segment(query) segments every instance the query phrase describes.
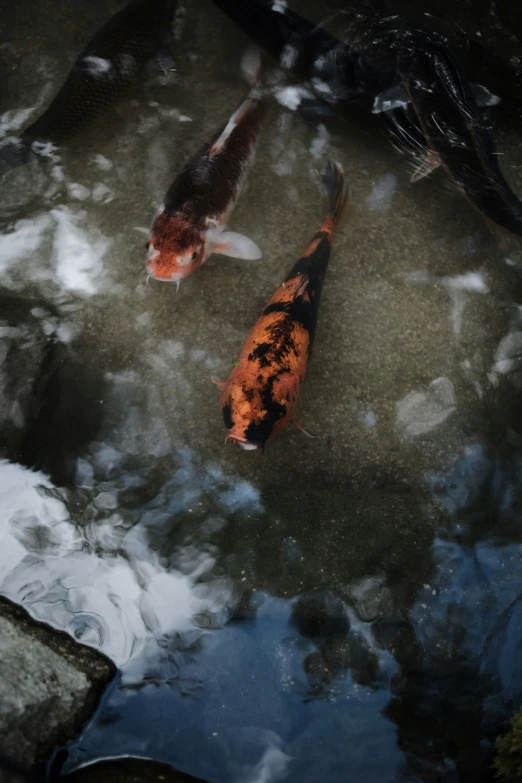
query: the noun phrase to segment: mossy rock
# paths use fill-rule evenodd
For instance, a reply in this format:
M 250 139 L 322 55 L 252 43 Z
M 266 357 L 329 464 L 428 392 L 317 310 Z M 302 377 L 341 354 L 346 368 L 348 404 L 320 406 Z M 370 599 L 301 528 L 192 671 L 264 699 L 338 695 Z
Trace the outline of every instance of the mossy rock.
M 497 753 L 494 761 L 494 765 L 498 779 L 507 783 L 522 783 L 522 707 L 512 720 L 510 730 L 505 736 L 497 738 L 496 745 Z

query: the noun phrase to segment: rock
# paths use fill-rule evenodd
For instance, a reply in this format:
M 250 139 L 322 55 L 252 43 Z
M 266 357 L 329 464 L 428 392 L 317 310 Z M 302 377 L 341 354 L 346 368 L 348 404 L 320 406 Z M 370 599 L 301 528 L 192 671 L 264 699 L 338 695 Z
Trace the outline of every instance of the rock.
M 331 593 L 327 591 L 302 595 L 294 605 L 292 611 L 291 622 L 302 636 L 313 638 L 321 638 L 335 636 L 345 636 L 349 630 L 349 622 L 343 602 Z
M 420 668 L 422 662 L 423 652 L 422 647 L 410 622 L 400 617 L 380 617 L 373 624 L 372 628 L 375 640 L 379 647 L 391 653 L 400 665 L 409 669 Z
M 0 757 L 13 781 L 17 780 L 25 769 L 38 774 L 55 746 L 71 741 L 80 731 L 95 709 L 101 694 L 116 672 L 116 668 L 105 656 L 91 648 L 80 645 L 67 635 L 32 619 L 25 611 L 7 599 L 0 597 Z
M 176 770 L 168 765 L 144 759 L 123 758 L 99 762 L 79 769 L 62 779 L 64 783 L 149 783 L 162 781 L 162 783 L 204 783 L 202 780 Z
M 390 589 L 384 586 L 384 577 L 376 576 L 362 579 L 347 587 L 347 592 L 360 619 L 366 622 L 370 622 L 374 620 L 384 612 L 389 611 L 391 606 L 392 596 Z

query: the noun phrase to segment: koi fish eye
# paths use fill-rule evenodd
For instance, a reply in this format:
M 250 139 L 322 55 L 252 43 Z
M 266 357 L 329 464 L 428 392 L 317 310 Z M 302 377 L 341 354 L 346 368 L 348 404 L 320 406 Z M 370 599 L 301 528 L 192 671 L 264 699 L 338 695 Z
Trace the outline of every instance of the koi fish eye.
M 190 255 L 182 256 L 177 256 L 177 263 L 182 266 L 189 264 L 197 260 L 201 250 L 201 246 L 198 246 Z

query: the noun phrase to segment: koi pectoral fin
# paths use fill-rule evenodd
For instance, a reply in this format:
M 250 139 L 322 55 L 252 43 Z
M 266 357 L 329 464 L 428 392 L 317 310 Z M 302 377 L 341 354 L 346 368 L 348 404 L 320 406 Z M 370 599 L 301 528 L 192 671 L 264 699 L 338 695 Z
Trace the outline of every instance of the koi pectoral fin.
M 429 175 L 441 165 L 441 161 L 439 155 L 435 152 L 430 151 L 417 167 L 410 178 L 410 182 L 414 183 L 419 181 Z
M 215 377 L 211 377 L 211 382 L 215 384 L 217 386 L 222 390 L 223 390 L 225 386 L 225 382 Z
M 292 424 L 299 430 L 307 436 L 311 438 L 318 438 L 319 436 L 315 433 L 311 431 L 306 429 L 299 421 L 294 418 L 293 420 L 292 418 Z
M 262 253 L 258 246 L 249 238 L 241 234 L 234 232 L 222 232 L 213 248 L 213 252 L 219 254 L 226 255 L 230 257 L 248 260 L 256 260 L 262 258 Z
M 372 113 L 376 114 L 393 110 L 399 108 L 406 108 L 410 102 L 410 100 L 406 91 L 402 84 L 397 84 L 383 91 L 375 97 L 372 109 Z
M 490 92 L 487 88 L 480 84 L 472 83 L 471 87 L 478 105 L 485 107 L 492 106 L 496 105 L 501 102 L 501 98 L 498 96 Z

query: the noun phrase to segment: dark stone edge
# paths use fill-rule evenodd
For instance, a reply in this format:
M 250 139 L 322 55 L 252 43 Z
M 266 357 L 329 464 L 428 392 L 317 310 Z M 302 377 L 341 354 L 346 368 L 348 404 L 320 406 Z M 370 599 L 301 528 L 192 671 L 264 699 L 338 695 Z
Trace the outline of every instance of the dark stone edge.
M 96 710 L 103 693 L 117 673 L 117 667 L 108 657 L 99 651 L 75 641 L 70 635 L 34 618 L 22 607 L 6 597 L 0 594 L 0 614 L 13 622 L 22 632 L 39 641 L 80 671 L 84 672 L 91 684 L 91 688 L 74 716 L 64 716 L 63 723 L 43 746 L 36 749 L 35 754 L 35 766 L 19 771 L 31 780 L 42 779 L 46 762 L 55 748 L 71 741 L 77 736 Z M 10 758 L 3 757 L 0 750 L 0 761 L 4 760 L 9 766 Z M 0 782 L 3 775 L 0 768 Z

